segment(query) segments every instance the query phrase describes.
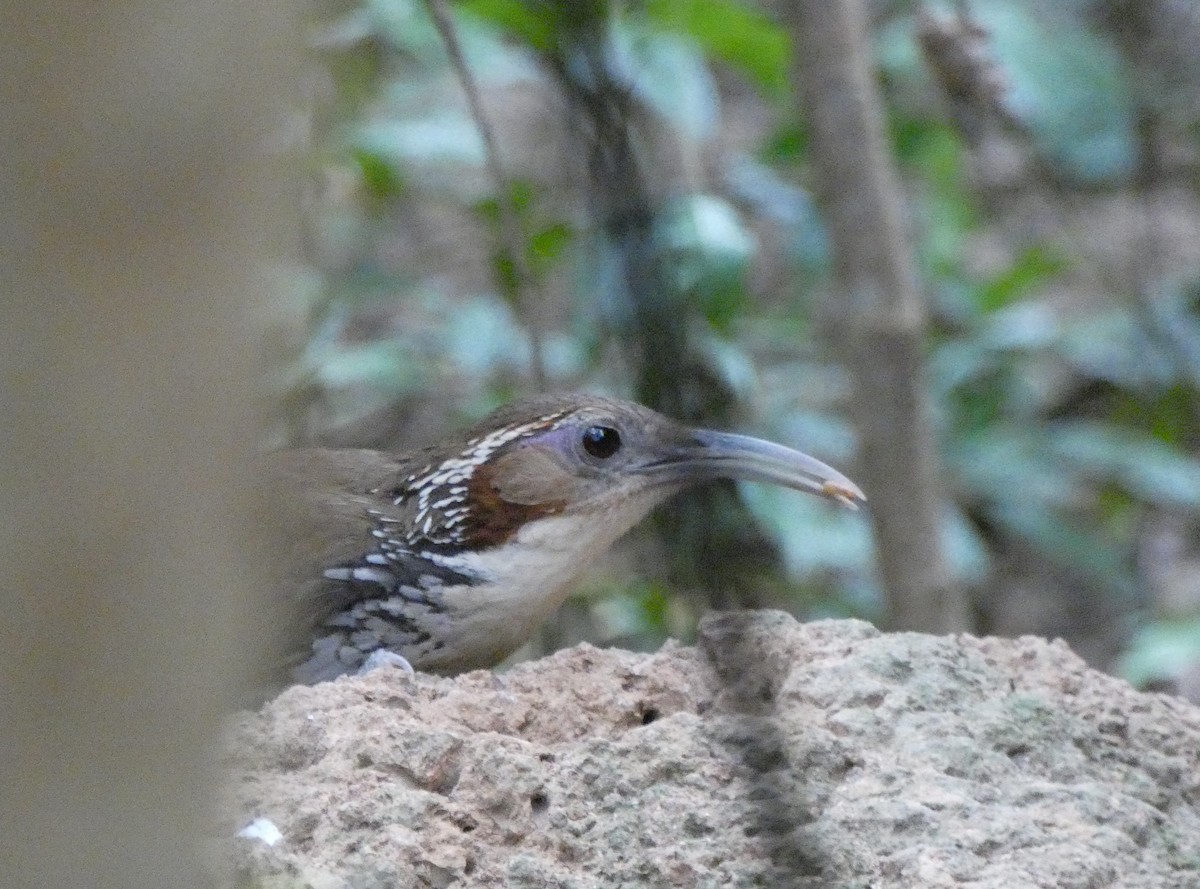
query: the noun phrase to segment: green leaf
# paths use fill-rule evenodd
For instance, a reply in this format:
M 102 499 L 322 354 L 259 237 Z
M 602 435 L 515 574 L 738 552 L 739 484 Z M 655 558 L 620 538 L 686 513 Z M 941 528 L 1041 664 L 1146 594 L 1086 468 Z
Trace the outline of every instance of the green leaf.
M 1049 347 L 1057 341 L 1059 329 L 1057 315 L 1049 305 L 1043 302 L 1029 300 L 1024 302 L 1005 306 L 994 311 L 987 319 L 984 327 L 977 338 L 987 349 L 996 352 L 1012 352 L 1018 350 L 1032 352 Z
M 463 164 L 475 167 L 482 165 L 484 157 L 483 143 L 473 122 L 462 114 L 441 113 L 422 119 L 398 120 L 377 120 L 365 124 L 352 135 L 352 150 L 367 153 L 390 165 L 400 166 L 419 163 Z
M 365 0 L 364 6 L 368 13 L 373 30 L 398 49 L 415 58 L 431 62 L 443 52 L 441 39 L 423 3 L 418 0 Z
M 1197 436 L 1196 419 L 1200 407 L 1197 403 L 1197 392 L 1186 385 L 1177 384 L 1167 388 L 1151 398 L 1125 397 L 1116 415 L 1118 421 L 1122 420 L 1120 413 L 1131 413 L 1136 419 L 1131 425 L 1147 428 L 1157 440 L 1176 446 L 1185 446 Z
M 1175 369 L 1170 359 L 1143 330 L 1130 311 L 1122 308 L 1098 313 L 1076 320 L 1063 330 L 1056 349 L 1077 372 L 1093 379 L 1106 381 L 1123 388 L 1143 391 L 1167 385 L 1173 378 Z
M 780 399 L 776 404 L 768 397 L 762 413 L 765 421 L 763 437 L 782 442 L 802 443 L 802 449 L 822 454 L 836 465 L 843 465 L 851 460 L 855 451 L 855 433 L 848 419 L 831 407 L 820 407 L 813 405 L 794 406 L 790 399 Z M 797 367 L 795 371 L 787 375 L 787 379 L 805 379 L 805 385 L 834 397 L 837 390 L 846 386 L 833 375 L 813 364 L 805 364 Z M 759 389 L 770 389 L 770 380 L 764 380 Z
M 502 249 L 494 251 L 491 256 L 494 275 L 498 290 L 510 307 L 516 309 L 519 303 L 520 289 L 516 266 L 512 257 Z
M 1067 268 L 1067 262 L 1062 255 L 1043 245 L 1034 245 L 1025 250 L 1012 265 L 994 277 L 980 288 L 978 296 L 980 307 L 987 313 L 1010 304 L 1028 295 L 1060 274 Z
M 364 149 L 351 149 L 351 156 L 358 167 L 365 187 L 369 195 L 376 200 L 389 200 L 398 196 L 403 192 L 404 182 L 398 170 L 378 154 Z
M 725 179 L 730 199 L 737 203 L 750 217 L 776 224 L 786 239 L 788 252 L 806 270 L 822 273 L 830 263 L 829 237 L 816 204 L 809 192 L 768 164 L 747 156 L 736 157 L 726 166 Z
M 445 342 L 445 353 L 465 375 L 471 378 L 483 378 L 505 369 L 526 370 L 529 359 L 529 343 L 512 310 L 503 302 L 494 298 L 480 297 L 461 304 L 451 319 Z
M 889 119 L 892 143 L 899 159 L 928 183 L 927 189 L 913 196 L 912 210 L 920 216 L 920 228 L 926 233 L 921 243 L 922 261 L 935 270 L 935 277 L 945 277 L 960 268 L 966 236 L 980 226 L 981 214 L 964 182 L 964 162 L 965 150 L 961 136 L 947 124 L 927 119 L 892 115 Z
M 1087 28 L 1069 4 L 995 2 L 976 4 L 972 11 L 989 33 L 989 42 L 1007 80 L 1006 104 L 1027 124 L 1040 151 L 1061 169 L 1084 183 L 1109 181 L 1127 176 L 1136 164 L 1135 106 L 1130 78 L 1115 46 L 1098 31 Z
M 931 389 L 940 401 L 952 396 L 956 389 L 973 385 L 982 378 L 996 371 L 996 356 L 977 336 L 969 337 L 950 339 L 938 346 L 931 355 L 929 366 Z M 978 395 L 978 390 L 966 390 L 967 398 Z
M 419 378 L 411 356 L 396 341 L 381 341 L 362 345 L 337 347 L 318 359 L 317 376 L 321 383 L 333 389 L 347 388 L 364 385 L 379 390 L 391 392 L 403 392 L 414 388 Z
M 532 181 L 522 179 L 509 181 L 509 199 L 516 214 L 519 218 L 524 218 L 537 195 L 537 189 Z M 502 217 L 499 198 L 494 194 L 475 202 L 474 208 L 484 221 L 493 226 L 497 226 L 501 224 Z
M 1137 497 L 1159 505 L 1200 509 L 1200 462 L 1150 435 L 1092 421 L 1053 424 L 1047 432 L 1047 444 L 1050 451 L 1073 471 L 1116 482 Z
M 947 464 L 952 468 L 960 483 L 969 494 L 985 504 L 1018 500 L 1032 505 L 1035 510 L 1045 512 L 1057 505 L 1076 501 L 1081 489 L 1081 481 L 1073 467 L 1065 467 L 1047 451 L 1044 431 L 1020 425 L 993 422 L 977 434 L 960 439 L 947 449 Z
M 546 227 L 537 232 L 530 238 L 529 249 L 532 270 L 535 275 L 544 274 L 561 256 L 574 239 L 577 232 L 567 223 L 559 222 Z
M 738 484 L 741 495 L 751 512 L 777 539 L 790 576 L 795 579 L 812 579 L 825 573 L 866 573 L 870 571 L 872 546 L 868 526 L 857 513 L 832 507 L 828 503 L 779 488 L 757 484 Z
M 946 555 L 956 578 L 969 584 L 979 584 L 985 581 L 991 571 L 991 560 L 986 543 L 978 531 L 963 512 L 953 504 L 949 504 L 943 527 Z
M 766 162 L 777 165 L 798 164 L 807 158 L 811 139 L 810 131 L 804 123 L 791 122 L 783 125 L 769 136 L 761 151 L 762 157 Z
M 791 44 L 785 30 L 755 10 L 732 0 L 647 0 L 646 11 L 649 17 L 666 29 L 689 35 L 709 53 L 743 71 L 765 89 L 774 93 L 783 93 L 787 87 Z
M 717 327 L 741 306 L 744 293 L 741 283 L 743 274 L 756 246 L 753 236 L 743 225 L 737 212 L 727 201 L 710 195 L 694 194 L 679 201 L 658 221 L 656 235 L 663 250 L 670 258 L 669 268 L 679 292 L 697 295 L 704 301 Z M 731 307 L 725 300 L 736 300 Z
M 728 391 L 737 395 L 739 399 L 749 399 L 757 386 L 758 381 L 752 357 L 734 340 L 726 337 L 709 334 L 698 338 L 697 350 L 705 356 L 707 366 L 713 369 Z
M 719 111 L 719 96 L 705 61 L 694 42 L 674 35 L 649 31 L 643 23 L 618 21 L 614 24 L 610 44 L 610 62 L 635 94 L 661 115 L 693 139 L 702 140 L 710 136 L 715 128 Z
M 600 590 L 593 594 L 589 610 L 596 624 L 601 639 L 618 642 L 622 647 L 652 650 L 660 646 L 667 635 L 677 635 L 681 629 L 673 615 L 673 592 L 661 583 L 652 581 L 636 581 L 618 592 L 605 595 Z
M 551 11 L 552 7 L 547 4 L 537 6 L 543 12 L 535 12 L 532 5 L 518 0 L 465 0 L 455 4 L 455 9 L 493 23 L 538 51 L 546 51 L 556 44 L 556 18 Z
M 1200 618 L 1154 623 L 1138 630 L 1131 641 L 1129 649 L 1121 661 L 1119 671 L 1130 683 L 1140 687 L 1152 681 L 1174 677 L 1200 660 Z

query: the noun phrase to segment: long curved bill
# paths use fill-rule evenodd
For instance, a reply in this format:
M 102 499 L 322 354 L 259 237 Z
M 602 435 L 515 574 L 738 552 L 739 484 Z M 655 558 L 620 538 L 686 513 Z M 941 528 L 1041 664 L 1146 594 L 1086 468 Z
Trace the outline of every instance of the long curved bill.
M 840 472 L 808 454 L 764 440 L 738 434 L 700 429 L 692 430 L 686 441 L 673 446 L 639 468 L 639 471 L 659 477 L 665 482 L 689 484 L 718 479 L 729 479 L 770 483 L 826 497 L 852 509 L 867 499 L 857 485 Z

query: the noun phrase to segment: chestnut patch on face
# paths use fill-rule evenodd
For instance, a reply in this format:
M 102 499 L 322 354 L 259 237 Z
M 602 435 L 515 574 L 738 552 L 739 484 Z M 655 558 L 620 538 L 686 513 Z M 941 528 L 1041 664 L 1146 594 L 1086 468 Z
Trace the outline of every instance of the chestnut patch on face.
M 570 474 L 550 455 L 536 448 L 521 448 L 503 455 L 497 459 L 476 469 L 469 484 L 471 508 L 471 524 L 466 530 L 470 545 L 477 549 L 498 546 L 510 540 L 526 523 L 561 512 L 567 503 L 573 483 Z

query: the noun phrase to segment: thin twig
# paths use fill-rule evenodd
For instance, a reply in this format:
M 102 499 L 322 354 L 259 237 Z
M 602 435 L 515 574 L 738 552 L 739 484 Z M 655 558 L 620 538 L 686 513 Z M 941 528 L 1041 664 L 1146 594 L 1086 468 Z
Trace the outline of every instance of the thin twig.
M 542 321 L 540 315 L 543 305 L 542 294 L 525 258 L 522 229 L 508 179 L 505 174 L 495 133 L 485 114 L 478 87 L 467 65 L 445 0 L 426 0 L 426 5 L 445 46 L 449 59 L 466 97 L 471 114 L 484 144 L 486 165 L 496 191 L 500 220 L 501 247 L 514 272 L 516 283 L 516 300 L 518 309 L 528 329 L 531 349 L 531 370 L 535 387 L 539 392 L 547 389 L 547 376 L 544 362 Z

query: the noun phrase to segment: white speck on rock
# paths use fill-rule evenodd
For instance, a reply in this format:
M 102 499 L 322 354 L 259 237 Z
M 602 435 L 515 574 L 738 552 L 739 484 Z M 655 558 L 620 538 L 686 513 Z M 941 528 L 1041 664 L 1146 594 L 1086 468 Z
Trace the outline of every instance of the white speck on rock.
M 283 835 L 275 824 L 270 820 L 264 817 L 256 817 L 239 832 L 237 836 L 245 839 L 258 840 L 268 846 L 274 846 L 283 840 Z

